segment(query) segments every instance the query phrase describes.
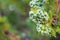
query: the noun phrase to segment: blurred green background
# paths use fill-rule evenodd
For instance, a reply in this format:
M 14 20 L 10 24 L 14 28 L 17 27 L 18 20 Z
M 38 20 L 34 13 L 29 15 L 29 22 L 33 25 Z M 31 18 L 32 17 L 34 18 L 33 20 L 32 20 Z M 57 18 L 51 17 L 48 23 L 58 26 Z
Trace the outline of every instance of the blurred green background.
M 28 40 L 40 40 L 41 37 L 44 37 L 44 39 L 43 40 L 50 40 L 50 37 L 48 36 L 48 37 L 45 36 L 46 37 L 39 35 L 39 33 L 36 31 L 36 29 L 35 29 L 36 25 L 29 19 L 29 11 L 30 11 L 30 6 L 29 6 L 29 3 L 31 0 L 0 0 L 0 40 L 10 40 L 11 39 L 12 40 L 12 38 L 14 38 L 14 37 L 12 37 L 12 36 L 15 36 L 17 38 L 16 36 L 19 36 L 19 39 L 16 39 L 16 40 L 26 40 L 27 38 Z M 54 2 L 55 2 L 55 0 L 49 0 L 47 1 L 47 5 L 45 4 L 45 6 L 44 7 L 46 8 L 46 11 L 50 13 L 50 16 L 52 17 L 53 13 L 55 13 L 56 7 Z M 5 34 L 6 30 L 9 32 L 7 33 L 8 35 Z M 59 23 L 57 25 L 59 25 L 60 26 L 60 20 Z M 53 37 L 52 38 L 54 38 L 54 40 L 57 40 Z M 53 12 L 49 12 L 53 10 Z M 1 16 L 3 12 L 3 16 Z M 58 17 L 60 17 L 60 15 Z M 10 33 L 9 35 L 8 33 Z M 10 36 L 11 35 L 11 37 Z M 11 32 L 11 33 L 10 32 Z M 60 36 L 59 36 L 60 37 Z M 12 38 L 11 37 L 12 37 Z

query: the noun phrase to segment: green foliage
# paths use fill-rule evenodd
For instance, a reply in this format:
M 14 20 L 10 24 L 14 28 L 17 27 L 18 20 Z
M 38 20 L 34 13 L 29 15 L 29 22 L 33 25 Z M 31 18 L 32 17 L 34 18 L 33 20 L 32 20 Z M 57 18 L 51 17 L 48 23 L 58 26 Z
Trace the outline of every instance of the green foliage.
M 17 23 L 17 19 L 16 15 L 18 15 L 13 11 L 11 12 L 10 12 L 8 16 L 7 16 L 10 23 L 14 25 L 15 24 Z
M 53 37 L 54 35 L 56 38 L 56 32 L 60 33 L 59 30 L 60 32 L 60 20 L 59 22 L 60 18 L 59 20 L 60 15 L 58 14 L 59 15 L 55 15 L 56 13 L 56 9 L 57 5 L 56 7 L 56 1 L 54 0 L 48 0 L 47 4 L 45 4 L 46 11 L 47 11 L 50 17 L 49 21 L 50 20 L 51 20 L 54 15 L 58 17 L 58 22 L 53 26 L 50 27 L 52 28 L 52 32 L 51 32 Z M 59 11 L 59 13 L 60 13 L 60 12 Z M 51 22 L 50 24 L 51 25 Z
M 5 27 L 5 23 L 7 23 L 7 21 L 6 17 L 0 17 L 0 40 L 9 40 L 9 38 L 5 35 L 4 30 L 7 29 L 9 28 L 7 26 L 6 28 L 7 24 Z
M 9 5 L 14 5 L 14 7 L 19 9 L 19 11 L 23 13 L 24 11 L 25 13 L 26 7 L 28 4 L 29 6 L 29 1 L 31 0 L 1 0 L 1 7 L 5 9 L 9 7 Z
M 2 10 L 4 8 L 8 9 L 9 5 L 13 5 L 15 7 L 15 9 L 18 8 L 20 13 L 22 13 L 22 15 L 25 15 L 23 14 L 26 11 L 26 8 L 29 5 L 30 0 L 1 0 L 1 7 L 2 7 Z M 10 28 L 4 27 L 3 26 L 0 26 L 0 40 L 5 40 L 5 39 L 8 40 L 8 38 L 6 37 L 6 35 L 3 33 L 3 31 L 5 28 L 9 29 L 11 32 L 16 32 L 16 30 L 14 28 L 12 28 L 12 26 L 9 24 L 9 22 L 12 24 L 17 24 L 17 18 L 16 18 L 16 14 L 14 12 L 11 12 L 11 14 L 10 13 L 8 13 L 9 14 L 8 16 L 8 19 L 6 17 L 0 17 L 0 23 L 6 24 L 7 25 L 7 24 L 11 26 Z M 50 18 L 49 20 L 51 20 L 52 18 L 55 14 L 56 13 L 56 5 L 55 5 L 55 0 L 47 0 L 47 3 L 43 5 L 45 7 L 45 9 L 47 12 L 49 14 Z M 30 22 L 26 22 L 26 23 L 31 32 L 30 36 L 31 36 L 31 38 L 37 37 L 37 38 L 41 35 L 39 33 L 38 34 L 35 27 L 36 25 L 31 21 Z M 51 33 L 52 36 L 56 36 L 56 32 L 60 33 L 60 21 L 57 22 L 54 26 L 50 26 L 52 31 Z M 60 14 L 58 14 L 58 18 L 60 18 Z M 51 22 L 48 23 L 51 25 Z M 6 23 L 7 21 L 8 23 Z M 42 1 L 42 0 L 39 0 Z M 9 20 L 9 22 L 8 21 Z M 19 27 L 21 27 L 19 26 Z M 59 13 L 60 13 L 60 12 Z M 60 20 L 60 19 L 59 20 Z M 21 20 L 20 20 L 21 21 Z M 22 22 L 21 22 L 22 23 Z M 13 31 L 12 31 L 13 30 Z M 15 30 L 15 31 L 14 31 Z

